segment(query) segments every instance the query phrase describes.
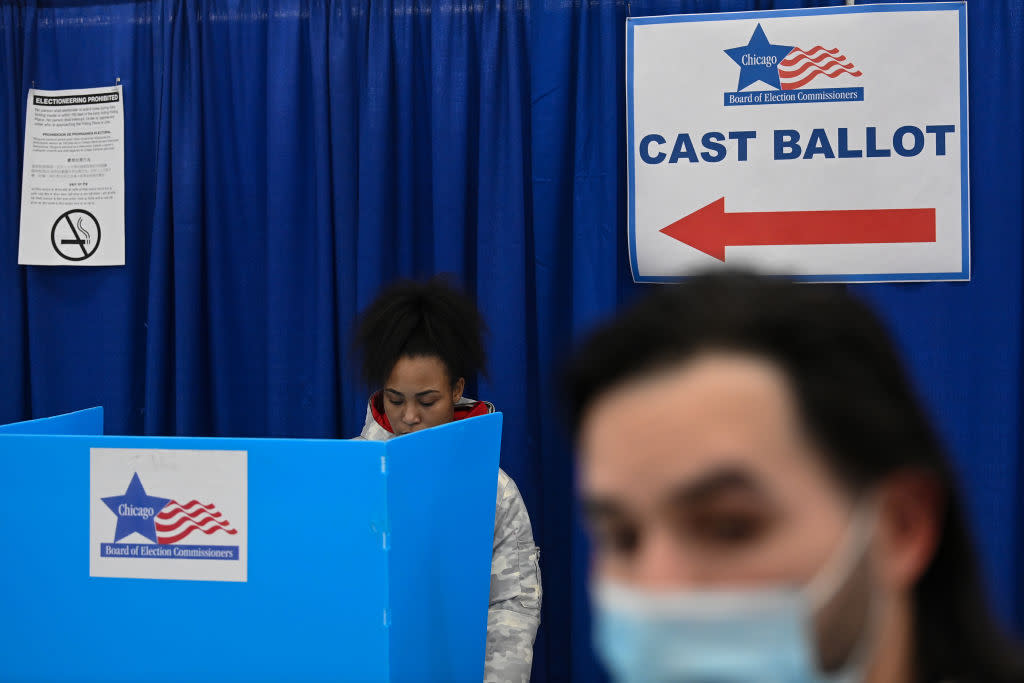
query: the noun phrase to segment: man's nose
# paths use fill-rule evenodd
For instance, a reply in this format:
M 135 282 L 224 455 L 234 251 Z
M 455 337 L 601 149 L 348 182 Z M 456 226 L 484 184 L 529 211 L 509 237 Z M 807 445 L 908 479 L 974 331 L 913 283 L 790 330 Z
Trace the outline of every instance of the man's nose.
M 639 587 L 656 590 L 683 589 L 692 587 L 697 579 L 698 569 L 694 566 L 693 559 L 685 550 L 675 537 L 667 530 L 657 530 L 645 535 L 635 555 L 630 578 L 631 582 Z

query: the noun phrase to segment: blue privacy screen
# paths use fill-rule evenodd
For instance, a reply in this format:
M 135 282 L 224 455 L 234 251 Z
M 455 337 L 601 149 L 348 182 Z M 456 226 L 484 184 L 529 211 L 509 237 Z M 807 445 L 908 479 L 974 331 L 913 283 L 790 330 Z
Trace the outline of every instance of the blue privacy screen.
M 474 681 L 482 680 L 501 414 L 473 418 L 386 442 L 272 439 L 217 439 L 102 436 L 102 410 L 92 410 L 0 428 L 0 533 L 5 540 L 5 561 L 0 564 L 0 680 L 247 680 Z M 93 449 L 140 449 L 246 451 L 247 455 L 248 545 L 247 574 L 245 582 L 90 577 L 90 460 Z

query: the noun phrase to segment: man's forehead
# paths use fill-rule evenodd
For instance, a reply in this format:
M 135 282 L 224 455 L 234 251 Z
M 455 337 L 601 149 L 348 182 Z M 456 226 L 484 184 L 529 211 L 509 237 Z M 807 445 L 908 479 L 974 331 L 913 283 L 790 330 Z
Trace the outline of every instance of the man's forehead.
M 614 441 L 650 437 L 655 440 L 661 433 L 679 439 L 710 436 L 718 427 L 727 427 L 730 431 L 752 429 L 788 429 L 796 426 L 795 405 L 783 371 L 768 360 L 753 355 L 728 352 L 713 352 L 624 381 L 598 396 L 583 415 L 580 432 L 580 444 L 585 456 L 594 445 L 609 439 Z
M 788 486 L 778 479 L 788 477 L 792 483 L 821 476 L 812 440 L 807 437 L 784 372 L 768 360 L 750 354 L 713 353 L 616 386 L 593 403 L 582 419 L 579 444 L 580 491 L 596 495 L 615 494 L 635 507 L 650 508 L 658 500 L 674 497 L 681 491 L 753 491 L 770 498 Z

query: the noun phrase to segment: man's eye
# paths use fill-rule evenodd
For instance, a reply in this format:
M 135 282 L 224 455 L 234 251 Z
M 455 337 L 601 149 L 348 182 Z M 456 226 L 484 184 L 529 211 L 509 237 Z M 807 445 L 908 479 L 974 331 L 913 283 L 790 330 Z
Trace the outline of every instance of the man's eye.
M 759 518 L 748 516 L 731 516 L 725 515 L 706 518 L 698 521 L 695 529 L 699 535 L 709 542 L 725 545 L 737 545 L 751 541 L 761 533 L 764 525 Z
M 597 545 L 603 551 L 615 554 L 632 554 L 636 550 L 638 543 L 638 534 L 635 529 L 627 528 L 617 528 L 615 529 L 602 529 L 596 530 L 594 537 Z

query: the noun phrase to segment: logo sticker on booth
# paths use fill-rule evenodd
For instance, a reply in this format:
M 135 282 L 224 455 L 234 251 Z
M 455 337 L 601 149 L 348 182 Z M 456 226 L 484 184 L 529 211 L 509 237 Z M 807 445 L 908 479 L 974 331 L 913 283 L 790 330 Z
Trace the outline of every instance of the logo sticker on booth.
M 235 451 L 92 448 L 90 454 L 90 576 L 122 578 L 247 581 L 247 452 Z

